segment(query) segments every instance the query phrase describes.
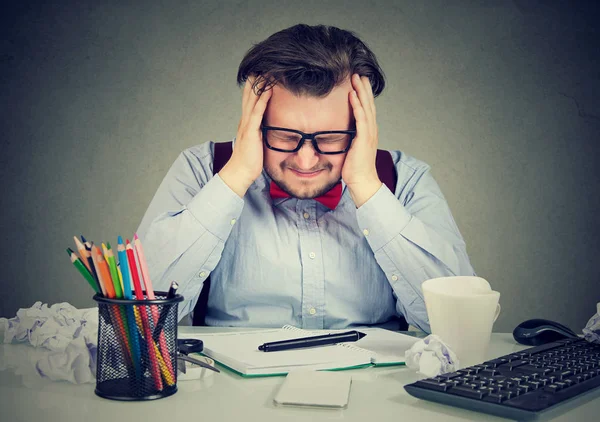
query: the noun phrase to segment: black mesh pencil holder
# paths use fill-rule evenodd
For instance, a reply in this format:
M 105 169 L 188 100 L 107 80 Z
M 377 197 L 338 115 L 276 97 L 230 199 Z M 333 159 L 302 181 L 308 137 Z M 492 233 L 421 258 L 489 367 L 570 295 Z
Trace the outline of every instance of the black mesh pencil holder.
M 110 399 L 130 401 L 158 399 L 172 395 L 177 391 L 177 341 L 178 303 L 184 299 L 180 294 L 167 299 L 166 293 L 157 291 L 154 300 L 134 300 L 110 299 L 97 294 L 93 298 L 98 303 L 99 313 L 97 370 L 95 392 L 98 396 Z

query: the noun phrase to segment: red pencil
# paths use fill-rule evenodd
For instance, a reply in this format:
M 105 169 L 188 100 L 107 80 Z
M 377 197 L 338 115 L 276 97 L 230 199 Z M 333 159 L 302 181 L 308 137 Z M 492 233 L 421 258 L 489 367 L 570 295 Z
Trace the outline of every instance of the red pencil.
M 140 306 L 140 312 L 142 320 L 142 324 L 144 332 L 144 336 L 147 343 L 147 348 L 151 363 L 150 367 L 152 375 L 154 379 L 156 389 L 160 391 L 163 389 L 161 376 L 159 370 L 158 359 L 155 352 L 155 348 L 153 343 L 152 332 L 148 319 L 148 315 L 146 310 L 146 306 Z M 136 298 L 138 300 L 145 300 L 144 295 L 141 287 L 139 275 L 132 246 L 131 245 L 128 239 L 126 241 L 126 253 L 129 266 L 133 281 Z
M 138 259 L 138 263 L 140 267 L 142 277 L 148 299 L 155 300 L 155 296 L 150 278 L 147 264 L 141 241 L 135 233 L 133 242 L 135 251 Z M 158 343 L 159 345 L 161 354 L 169 372 L 172 378 L 174 375 L 174 367 L 171 360 L 164 332 L 161 330 Z M 159 318 L 157 305 L 150 305 L 152 317 L 153 325 L 155 328 Z

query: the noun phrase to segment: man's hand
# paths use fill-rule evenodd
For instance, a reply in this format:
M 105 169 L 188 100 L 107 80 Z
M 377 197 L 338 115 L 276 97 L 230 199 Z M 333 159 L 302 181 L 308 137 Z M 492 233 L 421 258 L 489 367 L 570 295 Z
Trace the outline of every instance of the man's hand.
M 342 170 L 342 177 L 349 189 L 352 198 L 357 208 L 364 204 L 381 187 L 382 183 L 378 177 L 375 161 L 377 152 L 378 136 L 374 98 L 371 85 L 368 78 L 353 74 L 351 80 L 354 91 L 350 92 L 349 97 L 356 123 L 357 134 L 347 155 Z
M 235 146 L 231 157 L 219 173 L 222 180 L 238 195 L 243 198 L 247 190 L 261 173 L 263 166 L 263 148 L 260 127 L 267 104 L 272 94 L 272 90 L 270 88 L 262 92 L 260 96 L 256 95 L 252 88 L 255 78 L 253 77 L 247 80 L 243 90 L 242 103 L 242 114 L 236 137 Z

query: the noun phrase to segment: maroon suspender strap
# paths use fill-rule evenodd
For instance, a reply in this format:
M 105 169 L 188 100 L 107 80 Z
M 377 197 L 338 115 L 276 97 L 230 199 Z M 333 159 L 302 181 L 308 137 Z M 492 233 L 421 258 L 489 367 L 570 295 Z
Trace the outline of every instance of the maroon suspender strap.
M 376 161 L 376 167 L 379 178 L 388 188 L 393 194 L 395 191 L 397 176 L 396 171 L 391 154 L 387 151 L 381 150 L 377 150 Z M 209 292 L 211 281 L 209 276 L 205 281 L 197 302 L 194 308 L 192 322 L 193 326 L 204 326 Z M 232 142 L 214 143 L 213 171 L 213 175 L 217 174 L 230 159 L 232 152 Z M 401 322 L 400 330 L 406 330 L 408 325 L 404 326 Z
M 213 169 L 213 175 L 217 174 L 229 160 L 232 154 L 232 143 L 230 140 L 229 142 L 219 143 L 215 143 L 214 146 Z
M 395 193 L 396 186 L 397 180 L 397 174 L 393 160 L 390 152 L 388 151 L 378 149 L 376 156 L 376 168 L 380 181 L 385 184 L 392 193 Z

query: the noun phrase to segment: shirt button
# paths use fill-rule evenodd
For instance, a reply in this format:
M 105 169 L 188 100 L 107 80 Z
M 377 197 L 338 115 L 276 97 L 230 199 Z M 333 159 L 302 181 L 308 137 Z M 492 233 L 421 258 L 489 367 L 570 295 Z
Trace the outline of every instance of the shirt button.
M 310 214 L 306 212 L 304 212 L 303 216 L 306 220 L 307 219 L 310 217 Z
M 314 307 L 312 309 L 311 307 L 309 311 L 310 315 L 314 315 L 316 314 L 316 310 Z
M 230 223 L 232 226 L 236 223 L 236 219 L 232 219 L 230 222 Z
M 206 275 L 207 274 L 203 271 L 199 273 L 199 277 L 204 278 Z
M 313 252 L 310 252 L 309 255 L 310 259 L 314 259 L 316 256 L 317 255 Z
M 398 279 L 398 277 L 396 275 L 392 275 L 391 279 L 394 281 L 397 281 Z
M 363 232 L 364 235 L 367 236 L 369 235 L 369 231 L 368 229 L 364 229 Z

